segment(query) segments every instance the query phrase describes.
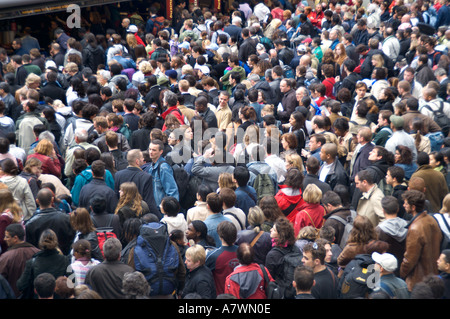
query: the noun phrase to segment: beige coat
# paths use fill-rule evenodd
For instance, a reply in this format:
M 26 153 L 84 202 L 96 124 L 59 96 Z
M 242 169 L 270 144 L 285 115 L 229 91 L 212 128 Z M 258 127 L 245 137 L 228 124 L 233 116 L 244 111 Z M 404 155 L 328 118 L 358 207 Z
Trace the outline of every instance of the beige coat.
M 372 223 L 376 227 L 380 222 L 384 220 L 384 215 L 383 210 L 381 205 L 381 201 L 384 196 L 383 192 L 375 184 L 368 192 L 364 192 L 359 200 L 357 210 L 358 215 L 366 216 Z

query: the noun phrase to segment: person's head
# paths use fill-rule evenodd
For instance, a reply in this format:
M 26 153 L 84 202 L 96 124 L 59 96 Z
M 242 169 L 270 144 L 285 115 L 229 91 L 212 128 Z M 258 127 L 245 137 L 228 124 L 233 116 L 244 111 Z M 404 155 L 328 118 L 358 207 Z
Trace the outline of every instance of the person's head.
M 115 238 L 116 237 L 112 237 L 107 239 L 104 243 L 103 248 L 103 252 L 105 260 L 110 262 L 119 260 L 119 259 L 121 255 L 122 245 L 119 239 Z
M 336 144 L 334 143 L 325 143 L 322 147 L 320 151 L 320 159 L 324 162 L 328 163 L 329 164 L 335 161 L 336 157 L 338 154 L 338 149 Z
M 45 272 L 40 274 L 35 278 L 33 282 L 34 290 L 37 295 L 39 299 L 53 299 L 53 298 L 55 291 L 56 281 L 55 276 L 47 272 Z
M 55 197 L 54 193 L 48 188 L 42 188 L 37 194 L 36 202 L 40 207 L 42 209 L 49 208 L 53 205 Z
M 395 185 L 403 183 L 405 176 L 405 172 L 403 168 L 395 165 L 396 166 L 390 166 L 387 171 L 386 176 L 386 183 L 390 185 Z
M 303 174 L 299 169 L 293 168 L 286 173 L 285 180 L 285 186 L 293 189 L 302 189 L 303 187 L 303 182 L 304 178 Z
M 383 253 L 381 254 L 377 252 L 373 252 L 372 254 L 372 258 L 375 263 L 375 269 L 380 271 L 382 276 L 383 275 L 393 273 L 397 268 L 398 267 L 398 263 L 397 258 L 393 255 L 389 253 Z
M 151 142 L 149 146 L 149 155 L 152 161 L 155 162 L 161 157 L 164 150 L 164 143 L 160 140 L 151 140 Z
M 438 270 L 442 272 L 449 273 L 450 273 L 450 249 L 445 249 L 443 250 L 442 250 L 440 255 L 437 261 Z
M 180 209 L 181 207 L 179 202 L 175 197 L 171 196 L 167 196 L 162 199 L 160 206 L 162 214 L 169 216 L 167 217 L 175 217 L 180 213 Z
M 355 177 L 355 187 L 359 189 L 362 192 L 366 192 L 370 190 L 374 185 L 374 182 L 372 174 L 367 170 L 363 170 L 359 172 L 358 172 Z
M 220 197 L 219 194 L 213 192 L 209 194 L 208 194 L 206 198 L 206 201 L 208 209 L 213 213 L 219 213 L 222 211 L 223 207 L 223 201 Z
M 322 134 L 315 134 L 310 137 L 309 146 L 310 151 L 313 151 L 318 149 L 323 146 L 326 142 L 326 139 L 324 135 Z
M 295 243 L 295 237 L 293 224 L 285 217 L 279 217 L 275 222 L 273 226 L 270 231 L 270 236 L 274 242 L 275 246 L 283 246 L 287 245 L 290 246 Z
M 304 190 L 302 195 L 305 202 L 313 204 L 317 204 L 321 202 L 322 196 L 322 192 L 320 188 L 317 185 L 313 184 L 308 184 Z
M 98 195 L 94 195 L 90 200 L 90 209 L 91 209 L 93 213 L 100 214 L 104 212 L 105 212 L 107 205 L 106 197 L 105 196 L 101 194 L 96 194 Z
M 126 299 L 147 299 L 150 294 L 151 288 L 143 273 L 138 271 L 129 272 L 124 274 L 122 282 L 122 289 Z
M 404 207 L 406 212 L 413 215 L 414 216 L 420 213 L 424 210 L 426 198 L 424 193 L 420 191 L 416 190 L 412 189 L 414 190 L 409 190 L 405 191 L 402 195 L 402 198 L 404 202 Z
M 79 239 L 72 244 L 73 253 L 75 258 L 85 258 L 90 259 L 91 257 L 92 248 L 91 244 L 88 240 L 84 239 Z
M 70 213 L 70 222 L 73 229 L 83 234 L 88 234 L 93 231 L 95 230 L 89 211 L 86 208 L 82 207 L 78 207 L 77 209 Z
M 41 234 L 39 239 L 38 246 L 41 250 L 50 250 L 59 249 L 59 244 L 57 236 L 55 232 L 51 229 L 45 229 Z
M 399 210 L 399 205 L 398 201 L 395 197 L 391 196 L 386 196 L 382 198 L 381 203 L 382 208 L 386 218 L 393 218 L 397 217 L 397 214 Z
M 217 232 L 220 238 L 227 246 L 231 246 L 236 242 L 237 236 L 237 230 L 235 225 L 230 221 L 223 221 L 218 224 L 217 228 Z
M 105 177 L 105 172 L 106 168 L 105 167 L 105 163 L 101 160 L 96 160 L 92 163 L 91 168 L 93 177 L 96 178 L 103 179 L 104 175 Z
M 429 165 L 433 168 L 434 168 L 446 165 L 445 164 L 444 157 L 444 155 L 442 152 L 434 151 L 429 154 Z
M 5 228 L 5 233 L 4 240 L 6 243 L 8 247 L 10 247 L 16 244 L 23 242 L 25 239 L 25 231 L 23 226 L 19 223 L 12 223 Z
M 303 255 L 302 259 L 303 265 L 307 266 L 311 268 L 315 271 L 316 271 L 322 267 L 320 266 L 324 266 L 325 262 L 326 251 L 324 245 L 320 244 L 316 242 L 311 242 L 306 244 L 303 248 Z
M 322 198 L 322 203 L 327 211 L 330 212 L 342 206 L 342 202 L 341 198 L 336 192 L 332 191 L 326 191 Z
M 188 248 L 185 253 L 185 262 L 186 266 L 189 271 L 192 271 L 205 264 L 206 256 L 205 248 L 201 245 L 197 244 Z
M 297 293 L 304 292 L 310 292 L 315 283 L 314 275 L 314 271 L 312 268 L 305 265 L 301 265 L 296 267 L 294 273 L 293 287 L 296 289 Z
M 242 187 L 246 186 L 250 178 L 250 173 L 247 167 L 241 166 L 237 166 L 234 171 L 233 173 L 233 177 L 236 181 L 238 186 L 241 187 Z
M 362 215 L 358 215 L 354 220 L 352 229 L 349 236 L 348 242 L 367 244 L 371 240 L 377 239 L 377 234 L 374 226 L 368 217 Z

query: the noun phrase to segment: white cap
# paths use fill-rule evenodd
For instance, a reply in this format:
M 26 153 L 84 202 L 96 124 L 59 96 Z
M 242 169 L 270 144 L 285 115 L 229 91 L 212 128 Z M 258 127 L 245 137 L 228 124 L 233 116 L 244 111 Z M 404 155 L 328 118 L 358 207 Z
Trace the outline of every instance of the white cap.
M 391 254 L 387 253 L 380 254 L 376 252 L 375 251 L 372 255 L 372 259 L 377 263 L 381 265 L 385 270 L 389 272 L 393 272 L 397 269 L 398 265 L 398 263 L 396 257 Z

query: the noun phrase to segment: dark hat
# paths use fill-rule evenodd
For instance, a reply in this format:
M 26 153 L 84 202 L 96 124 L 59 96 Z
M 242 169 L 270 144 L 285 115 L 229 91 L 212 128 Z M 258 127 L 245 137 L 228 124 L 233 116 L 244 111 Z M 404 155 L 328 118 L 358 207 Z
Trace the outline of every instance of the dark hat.
M 173 79 L 177 79 L 178 75 L 178 73 L 174 70 L 167 70 L 165 73 L 166 76 Z

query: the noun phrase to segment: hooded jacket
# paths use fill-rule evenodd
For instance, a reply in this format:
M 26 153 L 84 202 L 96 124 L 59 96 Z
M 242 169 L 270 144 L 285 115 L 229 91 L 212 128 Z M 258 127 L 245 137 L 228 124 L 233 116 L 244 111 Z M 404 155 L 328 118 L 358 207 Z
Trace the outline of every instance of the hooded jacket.
M 407 235 L 407 226 L 408 222 L 400 217 L 397 217 L 392 219 L 388 219 L 382 222 L 376 227 L 376 231 L 378 235 L 379 240 L 387 242 L 389 244 L 389 248 L 387 252 L 390 253 L 396 257 L 398 261 L 402 261 L 405 250 L 405 242 Z M 395 272 L 397 276 L 399 273 L 399 266 Z
M 303 209 L 306 204 L 302 197 L 302 191 L 294 189 L 281 185 L 280 184 L 280 188 L 281 188 L 275 196 L 275 198 L 280 208 L 289 220 L 293 223 L 295 222 L 295 219 L 298 212 Z M 290 213 L 289 210 L 290 206 L 296 204 Z
M 227 276 L 225 283 L 225 293 L 230 294 L 234 296 L 238 299 L 266 299 L 265 284 L 264 275 L 259 265 L 255 263 L 248 265 L 241 265 L 235 268 L 235 269 L 231 274 Z M 274 281 L 270 274 L 266 268 L 266 272 L 270 281 Z

